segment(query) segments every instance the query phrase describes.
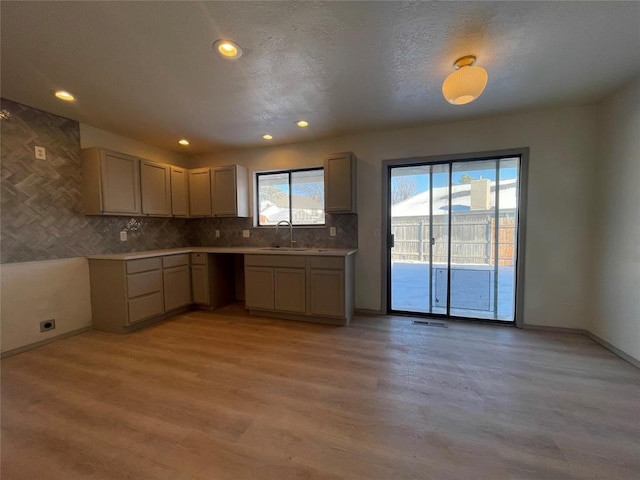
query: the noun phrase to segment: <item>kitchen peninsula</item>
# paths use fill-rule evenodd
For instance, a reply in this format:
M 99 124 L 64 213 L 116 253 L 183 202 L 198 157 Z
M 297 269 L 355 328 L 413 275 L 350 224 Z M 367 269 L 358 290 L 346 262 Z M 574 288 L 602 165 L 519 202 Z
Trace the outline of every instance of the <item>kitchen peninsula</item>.
M 295 320 L 342 325 L 347 325 L 353 316 L 354 302 L 354 257 L 357 249 L 249 247 L 193 247 L 118 254 L 94 255 L 89 257 L 93 327 L 99 330 L 125 333 L 186 311 L 193 306 L 213 310 L 238 300 L 244 300 L 250 314 Z

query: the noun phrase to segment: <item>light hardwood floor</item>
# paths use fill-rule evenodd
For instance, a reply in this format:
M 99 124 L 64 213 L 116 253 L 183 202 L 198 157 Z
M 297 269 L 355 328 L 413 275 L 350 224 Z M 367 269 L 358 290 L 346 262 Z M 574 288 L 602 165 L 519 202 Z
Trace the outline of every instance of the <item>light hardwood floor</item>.
M 216 313 L 191 312 L 129 335 L 89 332 L 2 360 L 2 479 L 155 479 L 386 479 L 640 479 L 640 371 L 581 335 L 518 330 L 502 327 L 451 323 L 448 329 L 412 325 L 410 318 L 359 317 L 347 328 L 247 317 L 239 306 L 230 306 Z

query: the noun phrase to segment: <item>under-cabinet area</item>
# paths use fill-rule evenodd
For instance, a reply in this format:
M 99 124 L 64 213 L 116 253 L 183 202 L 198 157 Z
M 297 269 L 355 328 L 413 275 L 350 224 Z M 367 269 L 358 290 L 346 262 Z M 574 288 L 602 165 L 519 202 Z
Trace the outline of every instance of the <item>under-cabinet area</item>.
M 266 254 L 259 248 L 197 248 L 96 256 L 89 257 L 92 317 L 94 329 L 116 332 L 126 332 L 193 308 L 216 309 L 236 301 L 243 301 L 250 314 L 297 320 L 346 325 L 353 317 L 354 279 L 354 250 L 324 249 Z

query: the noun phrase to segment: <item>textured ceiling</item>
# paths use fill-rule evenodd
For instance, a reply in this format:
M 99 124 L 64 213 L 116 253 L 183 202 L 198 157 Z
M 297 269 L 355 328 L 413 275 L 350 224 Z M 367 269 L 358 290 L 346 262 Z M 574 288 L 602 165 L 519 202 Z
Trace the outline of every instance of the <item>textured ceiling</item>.
M 1 25 L 1 93 L 3 97 L 182 153 L 203 153 L 265 144 L 260 135 L 267 132 L 274 136 L 274 143 L 286 143 L 343 134 L 455 120 L 494 113 L 520 111 L 552 104 L 595 101 L 640 72 L 640 2 L 5 2 L 0 3 Z M 451 106 L 442 98 L 441 85 L 456 58 L 473 53 L 489 74 L 489 83 L 481 98 L 466 106 Z M 233 63 L 218 57 L 210 45 L 221 37 L 233 39 L 244 49 L 243 57 Z M 62 87 L 78 97 L 73 105 L 55 99 L 51 92 Z M 192 145 L 186 149 L 177 146 L 178 137 L 190 138 Z M 302 117 L 312 124 L 303 131 L 293 123 Z

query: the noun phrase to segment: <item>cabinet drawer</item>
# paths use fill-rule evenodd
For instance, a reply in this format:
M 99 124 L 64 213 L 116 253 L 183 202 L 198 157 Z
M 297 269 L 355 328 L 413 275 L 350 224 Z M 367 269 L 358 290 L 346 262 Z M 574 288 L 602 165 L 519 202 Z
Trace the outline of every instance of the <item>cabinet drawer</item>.
M 299 256 L 297 255 L 293 256 L 283 255 L 253 255 L 245 255 L 245 265 L 252 266 L 265 266 L 280 267 L 301 268 L 305 268 L 306 264 L 306 259 L 304 255 Z
M 323 269 L 344 269 L 344 258 L 342 257 L 318 256 L 313 257 L 308 257 L 309 263 L 310 268 L 314 269 L 318 268 Z
M 205 253 L 191 253 L 191 264 L 194 265 L 206 265 L 207 263 L 207 254 Z
M 152 294 L 136 298 L 128 301 L 129 321 L 130 324 L 150 318 L 164 313 L 163 297 L 161 292 L 157 292 Z
M 159 269 L 161 265 L 161 257 L 151 257 L 153 258 L 148 258 L 136 260 L 130 260 L 126 262 L 126 273 L 130 274 L 142 272 Z
M 178 266 L 189 265 L 189 254 L 177 254 L 179 255 L 174 255 L 162 257 L 162 264 L 163 268 L 169 268 Z
M 145 272 L 127 276 L 127 294 L 128 298 L 132 298 L 162 290 L 162 279 L 160 270 Z

